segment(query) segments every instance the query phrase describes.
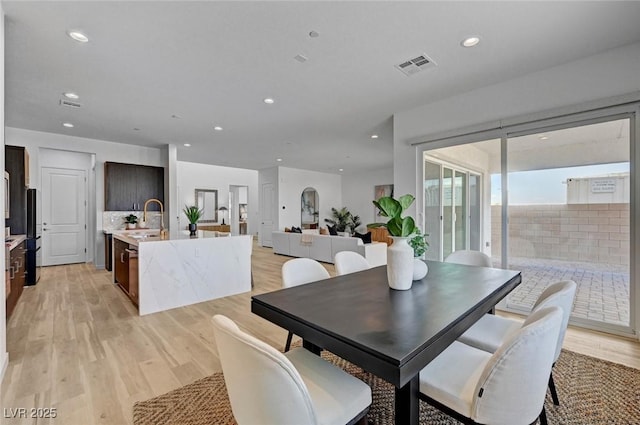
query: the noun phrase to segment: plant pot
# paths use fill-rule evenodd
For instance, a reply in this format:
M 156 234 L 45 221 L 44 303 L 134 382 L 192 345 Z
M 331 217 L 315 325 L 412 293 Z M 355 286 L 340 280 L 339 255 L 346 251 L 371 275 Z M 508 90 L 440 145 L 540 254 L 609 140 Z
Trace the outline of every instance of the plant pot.
M 126 223 L 126 228 L 129 229 L 135 229 L 136 227 L 136 223 Z
M 190 232 L 190 236 L 192 236 L 196 235 L 197 227 L 197 223 L 190 223 L 188 227 L 188 228 Z
M 428 267 L 426 263 L 422 260 L 419 258 L 414 258 L 413 263 L 413 281 L 421 280 L 427 275 L 428 271 Z
M 400 290 L 407 290 L 411 288 L 413 280 L 414 261 L 413 250 L 408 243 L 408 237 L 393 237 L 393 244 L 387 248 L 387 271 L 388 283 L 391 289 Z

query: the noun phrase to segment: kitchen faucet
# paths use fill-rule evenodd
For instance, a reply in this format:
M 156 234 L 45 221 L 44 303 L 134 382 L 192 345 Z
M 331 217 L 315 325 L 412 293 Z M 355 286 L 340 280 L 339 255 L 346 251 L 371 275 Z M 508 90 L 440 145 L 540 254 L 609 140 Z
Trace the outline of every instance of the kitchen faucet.
M 147 207 L 149 203 L 154 202 L 158 203 L 160 207 L 161 217 L 160 231 L 160 235 L 161 239 L 165 239 L 166 237 L 166 231 L 164 227 L 164 223 L 163 219 L 164 211 L 162 202 L 160 200 L 153 198 L 151 198 L 146 201 L 144 205 L 143 212 L 143 221 L 147 222 Z

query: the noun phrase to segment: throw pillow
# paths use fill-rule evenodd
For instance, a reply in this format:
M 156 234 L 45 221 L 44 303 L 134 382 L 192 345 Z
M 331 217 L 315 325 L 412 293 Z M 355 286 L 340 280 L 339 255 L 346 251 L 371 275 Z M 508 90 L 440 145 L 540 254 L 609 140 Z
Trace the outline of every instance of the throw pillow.
M 329 232 L 326 227 L 321 227 L 319 230 L 319 234 L 322 235 L 328 235 L 329 233 Z
M 293 226 L 291 230 L 292 233 L 302 233 L 302 232 L 301 228 Z
M 354 236 L 359 238 L 362 239 L 363 243 L 367 244 L 372 242 L 371 237 L 371 232 L 367 232 L 366 234 L 361 234 L 355 231 Z
M 335 226 L 327 226 L 327 228 L 329 232 L 329 234 L 333 236 L 337 236 L 338 234 L 336 229 L 337 225 L 333 225 Z
M 289 227 L 285 227 L 284 232 L 291 232 L 291 229 Z

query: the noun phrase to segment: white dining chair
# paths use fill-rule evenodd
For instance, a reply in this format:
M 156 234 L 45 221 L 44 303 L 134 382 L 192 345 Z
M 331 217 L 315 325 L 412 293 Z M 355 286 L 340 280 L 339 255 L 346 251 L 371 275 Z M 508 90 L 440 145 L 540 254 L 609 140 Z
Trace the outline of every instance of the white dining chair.
M 495 352 L 504 342 L 522 326 L 521 322 L 487 313 L 457 340 L 463 343 L 491 353 Z M 533 307 L 531 315 L 540 309 L 552 306 L 556 306 L 562 309 L 563 314 L 560 332 L 556 343 L 554 355 L 554 365 L 560 355 L 577 288 L 575 281 L 568 280 L 554 283 L 550 285 L 540 294 Z M 551 372 L 548 383 L 554 405 L 559 405 L 559 400 Z
M 508 338 L 500 348 L 493 354 L 459 342 L 455 341 L 421 371 L 419 389 L 421 399 L 465 424 L 520 425 L 530 425 L 539 417 L 541 425 L 547 425 L 544 403 L 548 376 L 552 366 L 556 343 L 562 320 L 562 310 L 558 307 L 549 307 L 537 311 L 528 317 L 524 326 Z
M 445 258 L 444 262 L 450 263 L 454 263 L 473 266 L 492 267 L 492 262 L 490 257 L 483 253 L 479 251 L 467 250 L 459 250 L 450 254 Z
M 284 288 L 292 287 L 316 281 L 331 278 L 328 272 L 318 261 L 308 258 L 295 258 L 284 263 L 282 267 L 282 283 Z M 289 351 L 291 344 L 293 333 L 289 330 L 285 347 L 285 352 Z
M 287 425 L 310 424 L 325 425 L 366 424 L 366 415 L 372 400 L 370 386 L 303 348 L 296 348 L 285 354 L 239 329 L 233 321 L 223 315 L 215 315 L 212 320 L 217 348 L 234 417 L 239 425 Z
M 369 269 L 371 266 L 365 257 L 356 252 L 350 251 L 343 251 L 336 253 L 334 259 L 334 264 L 336 268 L 336 272 L 338 276 L 352 273 Z

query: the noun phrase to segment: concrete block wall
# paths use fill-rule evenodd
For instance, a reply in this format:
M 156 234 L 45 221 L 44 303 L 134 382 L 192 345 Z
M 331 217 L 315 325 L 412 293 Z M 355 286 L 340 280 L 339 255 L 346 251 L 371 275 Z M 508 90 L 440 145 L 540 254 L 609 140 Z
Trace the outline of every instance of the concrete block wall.
M 628 265 L 630 260 L 629 242 L 630 234 L 630 211 L 628 202 L 605 204 L 528 205 L 509 206 L 509 257 L 542 258 L 570 261 L 596 262 L 605 264 Z M 501 251 L 501 239 L 500 235 L 501 223 L 501 206 L 492 206 L 492 252 L 497 256 Z

